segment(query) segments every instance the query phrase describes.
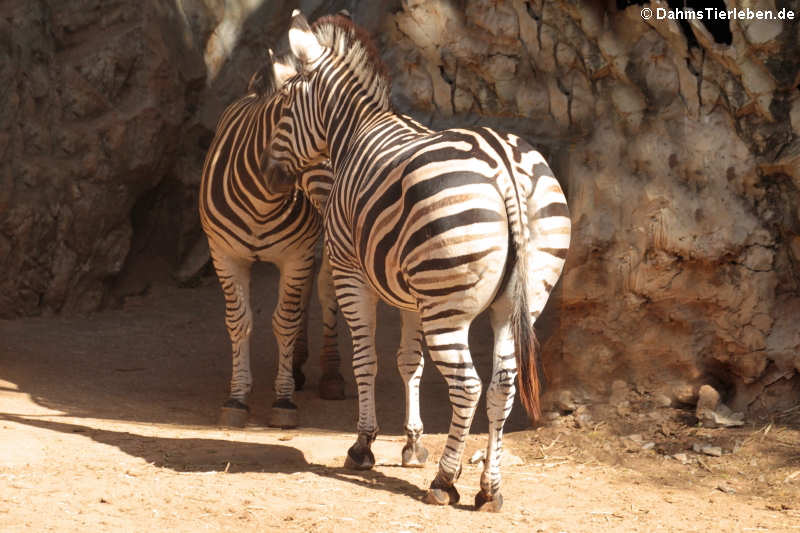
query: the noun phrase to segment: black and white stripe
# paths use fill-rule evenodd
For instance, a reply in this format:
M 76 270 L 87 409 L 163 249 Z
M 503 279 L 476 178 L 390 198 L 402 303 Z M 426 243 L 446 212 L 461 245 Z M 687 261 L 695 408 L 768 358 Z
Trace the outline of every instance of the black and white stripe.
M 310 28 L 302 15 L 295 15 L 289 34 L 290 44 L 302 68 L 301 75 L 288 80 L 278 95 L 280 114 L 267 167 L 267 187 L 283 187 L 294 172 L 323 157 L 330 157 L 335 177 L 324 218 L 326 243 L 338 301 L 353 337 L 353 367 L 359 394 L 358 440 L 348 453 L 348 465 L 367 469 L 375 463 L 369 447 L 379 429 L 375 414 L 374 389 L 377 361 L 375 349 L 375 308 L 378 298 L 402 310 L 403 332 L 397 363 L 407 389 L 406 431 L 409 438 L 403 452 L 404 465 L 425 459 L 419 439 L 423 429 L 418 407 L 418 384 L 422 369 L 422 342 L 448 384 L 452 415 L 448 440 L 426 500 L 432 503 L 454 503 L 459 497 L 453 485 L 460 472 L 463 449 L 482 388 L 468 349 L 468 328 L 475 317 L 488 307 L 495 340 L 492 376 L 486 397 L 490 425 L 487 454 L 476 507 L 496 511 L 502 504 L 499 467 L 503 426 L 512 406 L 517 375 L 522 400 L 532 419 L 539 416 L 539 385 L 532 323 L 539 316 L 562 270 L 570 239 L 570 221 L 565 197 L 544 158 L 524 140 L 485 128 L 432 131 L 390 109 L 388 82 L 372 45 L 346 17 L 327 17 Z
M 314 270 L 314 251 L 322 228 L 320 215 L 313 202 L 293 188 L 270 192 L 266 189 L 261 164 L 277 118 L 272 98 L 276 81 L 295 73 L 291 66 L 272 62 L 254 75 L 247 94 L 230 105 L 222 114 L 204 164 L 199 199 L 199 208 L 202 226 L 208 238 L 210 252 L 226 299 L 226 324 L 232 344 L 232 372 L 230 396 L 223 409 L 221 420 L 225 425 L 243 425 L 247 414 L 247 398 L 251 390 L 250 345 L 253 317 L 250 301 L 250 271 L 254 261 L 272 262 L 281 270 L 277 305 L 272 318 L 273 331 L 278 345 L 279 364 L 274 386 L 276 395 L 271 424 L 289 426 L 296 424 L 296 409 L 292 401 L 295 387 L 301 388 L 304 380 L 301 367 L 307 357 L 307 312 Z M 339 370 L 336 329 L 336 304 L 325 261 L 321 270 L 318 291 L 323 313 L 323 344 L 321 358 L 323 376 L 319 393 L 326 398 L 343 398 L 343 383 Z M 314 193 L 318 204 L 326 198 L 332 177 L 328 166 L 317 164 L 299 175 L 309 191 Z

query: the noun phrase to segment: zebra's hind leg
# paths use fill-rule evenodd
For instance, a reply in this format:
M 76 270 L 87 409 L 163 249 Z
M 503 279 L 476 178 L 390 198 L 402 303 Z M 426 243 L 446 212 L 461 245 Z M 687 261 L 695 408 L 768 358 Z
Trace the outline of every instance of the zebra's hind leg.
M 424 363 L 422 352 L 418 312 L 402 311 L 402 329 L 400 346 L 397 355 L 397 366 L 404 383 L 405 391 L 405 422 L 404 427 L 407 437 L 407 441 L 402 451 L 402 465 L 406 467 L 423 467 L 428 457 L 428 451 L 420 442 L 423 431 L 419 405 L 419 389 Z
M 278 347 L 278 368 L 274 387 L 276 398 L 271 409 L 269 426 L 288 428 L 297 426 L 297 408 L 293 401 L 295 386 L 293 358 L 298 337 L 305 334 L 303 327 L 313 279 L 313 254 L 306 254 L 298 258 L 292 258 L 278 265 L 280 269 L 279 294 L 272 321 L 273 331 Z
M 358 394 L 359 417 L 357 427 L 358 435 L 356 443 L 348 450 L 345 467 L 360 470 L 370 469 L 376 464 L 371 445 L 378 433 L 378 427 L 375 406 L 375 380 L 377 372 L 377 356 L 375 346 L 376 312 L 377 296 L 365 283 L 359 273 L 334 270 L 334 277 L 337 299 L 350 331 L 353 345 L 352 365 Z
M 475 498 L 475 509 L 481 511 L 499 512 L 504 501 L 500 490 L 501 480 L 500 467 L 502 452 L 503 427 L 513 405 L 517 370 L 514 339 L 509 318 L 513 309 L 510 303 L 510 291 L 499 296 L 490 308 L 490 320 L 494 335 L 493 365 L 491 381 L 486 393 L 487 411 L 489 425 L 487 451 L 480 483 L 481 489 Z
M 252 388 L 252 377 L 250 365 L 250 337 L 252 330 L 252 311 L 250 305 L 250 272 L 252 263 L 247 260 L 233 257 L 214 249 L 212 244 L 211 251 L 214 265 L 223 291 L 226 304 L 225 324 L 232 344 L 232 370 L 229 396 L 221 409 L 218 422 L 220 426 L 244 427 L 249 414 L 247 400 Z
M 431 484 L 424 500 L 428 503 L 441 505 L 454 504 L 459 501 L 459 495 L 454 485 L 461 472 L 461 461 L 465 443 L 482 389 L 482 385 L 472 362 L 468 345 L 468 331 L 471 320 L 457 324 L 452 324 L 452 312 L 440 312 L 429 317 L 423 316 L 423 329 L 430 356 L 447 383 L 452 411 L 451 423 L 447 442 L 440 461 L 438 474 Z
M 332 276 L 330 264 L 325 250 L 323 250 L 323 256 L 317 280 L 317 291 L 322 311 L 323 339 L 323 345 L 320 363 L 322 368 L 322 374 L 318 387 L 320 398 L 328 400 L 345 400 L 344 379 L 340 371 L 340 357 L 338 349 L 337 324 L 338 306 Z

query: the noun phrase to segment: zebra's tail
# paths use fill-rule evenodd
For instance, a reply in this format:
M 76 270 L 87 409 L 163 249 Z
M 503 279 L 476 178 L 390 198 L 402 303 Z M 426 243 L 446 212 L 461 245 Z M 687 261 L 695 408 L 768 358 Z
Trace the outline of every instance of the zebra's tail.
M 531 249 L 528 206 L 524 188 L 509 164 L 507 173 L 503 173 L 498 186 L 505 203 L 510 233 L 510 244 L 507 275 L 511 274 L 511 286 L 506 289 L 511 291 L 512 310 L 510 319 L 515 349 L 517 367 L 518 387 L 522 403 L 533 424 L 541 417 L 540 391 L 542 385 L 538 361 L 538 344 L 531 319 L 528 292 L 528 268 Z
M 531 322 L 528 301 L 528 292 L 526 271 L 527 267 L 527 260 L 524 250 L 515 249 L 515 273 L 512 290 L 512 302 L 511 325 L 514 342 L 518 374 L 518 387 L 522 403 L 533 424 L 541 417 L 540 393 L 541 383 L 537 361 L 538 353 L 538 342 Z

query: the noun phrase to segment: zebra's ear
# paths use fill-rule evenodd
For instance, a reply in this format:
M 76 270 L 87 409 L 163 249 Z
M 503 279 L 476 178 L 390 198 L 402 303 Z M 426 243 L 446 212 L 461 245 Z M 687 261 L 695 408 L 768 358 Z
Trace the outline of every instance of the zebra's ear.
M 289 32 L 289 39 L 290 47 L 295 56 L 299 59 L 301 65 L 305 66 L 317 60 L 324 51 L 310 27 L 306 19 L 299 10 L 294 10 L 292 14 L 292 20 Z
M 273 67 L 273 71 L 276 87 L 279 91 L 281 89 L 287 80 L 297 74 L 295 67 L 288 58 L 283 58 L 279 59 L 273 59 L 272 63 Z

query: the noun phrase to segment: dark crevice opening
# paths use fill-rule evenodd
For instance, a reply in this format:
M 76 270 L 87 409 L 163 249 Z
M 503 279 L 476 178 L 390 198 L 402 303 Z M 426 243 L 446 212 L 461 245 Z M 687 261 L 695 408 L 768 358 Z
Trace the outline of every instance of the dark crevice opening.
M 702 23 L 712 36 L 717 44 L 729 45 L 733 42 L 728 18 L 722 18 L 723 12 L 727 12 L 727 8 L 723 0 L 700 1 L 696 0 L 668 0 L 669 9 L 676 14 L 675 20 L 686 38 L 688 46 L 699 47 L 687 18 L 678 16 L 679 13 L 685 13 L 690 9 L 695 10 L 697 19 Z M 616 0 L 617 10 L 623 10 L 632 5 L 641 6 L 650 6 L 650 2 L 645 0 Z M 708 11 L 709 7 L 713 11 Z

